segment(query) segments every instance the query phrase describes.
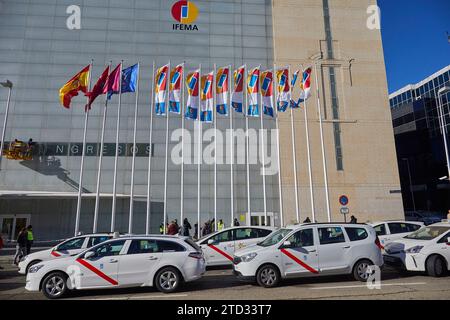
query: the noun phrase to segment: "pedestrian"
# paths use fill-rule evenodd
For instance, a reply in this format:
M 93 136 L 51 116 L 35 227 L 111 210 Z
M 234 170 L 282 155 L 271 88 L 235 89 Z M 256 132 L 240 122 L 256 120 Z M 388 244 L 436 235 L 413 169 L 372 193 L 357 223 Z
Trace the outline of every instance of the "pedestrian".
M 178 232 L 178 230 L 175 224 L 175 221 L 171 221 L 170 225 L 169 223 L 167 234 L 170 235 L 176 235 Z
M 3 237 L 1 236 L 3 236 L 0 232 L 0 250 L 2 250 L 4 246 Z M 0 270 L 3 269 L 2 265 L 1 267 L 0 265 Z
M 26 255 L 27 237 L 27 230 L 26 228 L 22 228 L 17 237 L 16 252 L 14 258 L 14 264 L 17 265 L 22 257 Z
M 164 225 L 162 222 L 159 227 L 159 230 L 160 234 L 164 234 Z
M 225 225 L 222 219 L 220 219 L 218 223 L 218 231 L 222 231 L 224 229 Z
M 237 218 L 234 218 L 233 225 L 234 226 L 240 226 L 240 224 Z
M 27 255 L 30 254 L 31 248 L 32 246 L 34 241 L 34 237 L 32 229 L 32 225 L 29 225 L 27 228 L 27 234 L 26 251 Z
M 305 223 L 311 223 L 311 221 L 309 217 L 308 217 L 302 222 Z
M 350 221 L 350 223 L 355 224 L 357 224 L 357 218 L 353 215 L 352 214 Z
M 175 227 L 177 231 L 177 233 L 180 232 L 180 227 L 178 223 L 177 219 L 174 220 Z
M 188 230 L 192 229 L 192 228 L 187 218 L 184 218 L 183 223 L 182 230 L 182 234 L 183 236 L 187 236 L 189 237 L 190 235 L 190 231 Z
M 198 239 L 198 223 L 195 223 L 194 228 L 194 238 L 197 239 Z

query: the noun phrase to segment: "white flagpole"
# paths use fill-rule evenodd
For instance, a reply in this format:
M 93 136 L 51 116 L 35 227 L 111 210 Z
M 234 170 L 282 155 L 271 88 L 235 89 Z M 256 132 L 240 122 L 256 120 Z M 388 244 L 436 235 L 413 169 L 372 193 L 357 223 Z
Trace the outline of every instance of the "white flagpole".
M 327 167 L 325 152 L 323 132 L 323 126 L 322 121 L 323 123 L 321 112 L 320 98 L 319 93 L 318 78 L 317 67 L 317 63 L 314 63 L 315 73 L 315 78 L 317 97 L 317 105 L 319 118 L 320 132 L 321 145 L 324 176 L 324 184 L 325 188 L 326 202 L 327 214 L 328 222 L 331 222 L 331 217 L 330 206 L 328 186 Z
M 295 198 L 296 218 L 298 224 L 300 222 L 299 207 L 298 184 L 297 169 L 296 148 L 295 131 L 294 122 L 294 118 L 293 109 L 290 105 L 290 100 L 288 102 L 288 108 L 290 108 L 291 124 L 291 132 L 292 148 L 293 164 L 294 178 Z M 289 90 L 289 94 L 290 98 L 289 99 L 292 99 L 292 87 L 288 80 Z M 288 71 L 288 77 L 289 75 L 290 77 L 291 73 L 290 65 L 289 64 Z
M 119 77 L 120 77 L 119 84 L 119 94 L 118 109 L 116 125 L 116 141 L 115 158 L 114 165 L 113 188 L 112 208 L 111 221 L 111 227 L 110 231 L 114 233 L 115 225 L 115 220 L 117 201 L 117 176 L 118 164 L 119 148 L 120 126 L 121 99 L 121 86 L 122 82 L 121 80 L 123 65 L 123 59 L 120 64 Z
M 151 77 L 152 85 L 151 99 L 150 122 L 149 147 L 148 166 L 147 197 L 146 220 L 146 235 L 150 234 L 150 229 L 151 207 L 151 181 L 152 147 L 152 142 L 153 120 L 154 99 L 155 73 L 155 61 L 153 61 L 152 74 L 152 79 Z M 163 230 L 165 230 L 167 226 L 163 225 Z
M 250 188 L 250 175 L 249 170 L 250 172 L 249 163 L 249 136 L 248 132 L 249 128 L 248 113 L 248 83 L 247 79 L 248 75 L 247 72 L 247 68 L 245 65 L 244 78 L 243 80 L 245 85 L 243 89 L 245 96 L 245 104 L 244 109 L 246 132 L 246 162 L 247 196 L 247 225 L 251 226 L 251 209 Z
M 213 79 L 213 83 L 211 84 L 213 87 L 213 105 L 214 109 L 213 112 L 214 142 L 214 150 L 215 148 L 214 157 L 214 231 L 217 231 L 217 222 L 218 224 L 217 217 L 217 119 L 217 109 L 216 102 L 217 104 L 216 93 L 216 79 L 215 81 L 216 73 L 216 64 L 214 64 Z M 230 225 L 230 227 L 232 223 L 231 221 Z
M 233 114 L 234 116 L 233 109 L 231 101 L 231 73 L 232 69 L 230 64 L 228 74 L 228 101 L 230 128 L 230 156 L 231 160 L 230 165 L 230 202 L 231 226 L 234 221 L 234 175 L 233 171 L 234 153 L 233 129 Z
M 309 138 L 308 119 L 307 106 L 306 102 L 306 98 L 305 96 L 304 103 L 304 109 L 305 127 L 305 131 L 307 147 L 308 167 L 309 178 L 310 192 L 312 219 L 313 222 L 316 221 L 315 216 L 314 192 L 313 189 L 312 168 L 311 161 L 310 142 Z M 302 80 L 303 78 L 303 66 L 302 64 Z
M 197 211 L 198 231 L 198 240 L 201 236 L 201 232 L 200 209 L 201 204 L 200 200 L 201 184 L 201 165 L 202 143 L 202 126 L 200 118 L 201 106 L 201 63 L 199 66 L 199 91 L 198 89 L 199 97 L 199 102 L 197 115 L 198 117 L 197 122 L 198 120 L 198 148 L 197 152 L 198 156 L 197 173 Z
M 79 184 L 78 189 L 77 204 L 75 224 L 75 236 L 78 234 L 79 230 L 80 218 L 81 210 L 83 177 L 84 165 L 85 152 L 86 146 L 86 135 L 88 123 L 89 107 L 85 112 L 84 130 L 83 135 L 82 153 L 80 167 Z M 93 62 L 92 58 L 89 70 L 88 92 L 91 90 L 91 83 L 92 75 L 91 77 Z M 86 101 L 89 102 L 89 96 Z
M 184 112 L 185 112 L 184 108 L 184 104 L 185 100 L 184 101 L 185 89 L 185 62 L 183 62 L 183 69 L 181 83 L 181 95 L 182 93 L 181 100 L 181 105 L 180 107 L 182 127 L 181 148 L 182 158 L 180 180 L 180 222 L 183 226 L 184 214 L 184 137 L 185 123 Z
M 280 142 L 279 123 L 279 119 L 277 103 L 278 80 L 277 77 L 276 65 L 274 64 L 273 70 L 274 88 L 274 108 L 276 111 L 276 121 L 277 143 L 277 155 L 278 175 L 278 179 L 279 199 L 280 221 L 280 227 L 284 226 L 283 202 L 282 191 L 281 167 L 280 164 Z
M 169 117 L 170 113 L 169 108 L 169 95 L 171 76 L 171 64 L 169 60 L 168 69 L 168 73 L 166 81 L 166 96 L 167 96 L 165 100 L 167 104 L 165 108 L 166 114 L 166 126 L 165 149 L 165 160 L 164 183 L 164 215 L 163 219 L 164 227 L 164 234 L 168 233 L 165 227 L 167 224 L 167 188 L 168 182 L 167 184 L 168 174 L 168 160 L 169 138 Z
M 94 216 L 93 229 L 93 233 L 97 233 L 99 211 L 100 195 L 101 173 L 103 157 L 104 142 L 105 128 L 107 116 L 108 94 L 107 92 L 105 95 L 105 102 L 102 122 L 101 139 L 99 155 L 98 166 L 97 179 L 96 194 L 95 203 Z M 111 72 L 112 60 L 109 64 L 108 74 Z M 106 86 L 110 77 L 108 76 Z
M 264 212 L 265 226 L 267 226 L 267 209 L 266 188 L 266 179 L 265 158 L 265 150 L 264 129 L 264 121 L 263 116 L 264 112 L 264 104 L 263 100 L 261 83 L 259 83 L 260 96 L 261 100 L 260 113 L 260 123 L 261 131 L 260 135 L 261 143 L 261 152 L 262 164 L 263 186 L 263 204 Z M 257 80 L 260 81 L 260 79 Z
M 135 169 L 136 147 L 137 123 L 138 112 L 139 94 L 140 67 L 140 63 L 138 61 L 137 66 L 137 75 L 135 104 L 134 117 L 134 126 L 133 139 L 132 162 L 131 180 L 130 193 L 129 216 L 129 224 L 128 233 L 132 233 L 133 226 L 134 192 L 134 179 Z

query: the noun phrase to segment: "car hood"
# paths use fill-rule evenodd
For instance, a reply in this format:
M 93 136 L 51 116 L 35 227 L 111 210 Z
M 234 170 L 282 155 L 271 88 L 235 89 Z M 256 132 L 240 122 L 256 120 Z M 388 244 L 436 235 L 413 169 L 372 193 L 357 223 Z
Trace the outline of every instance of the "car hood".
M 47 249 L 40 251 L 34 252 L 27 255 L 27 259 L 32 260 L 46 260 L 52 258 L 51 253 L 53 250 L 53 248 L 49 248 L 51 249 Z
M 262 251 L 266 250 L 269 247 L 265 247 L 259 246 L 256 244 L 252 244 L 254 245 L 250 245 L 242 249 L 235 251 L 234 255 L 237 256 L 242 256 L 249 253 L 256 252 L 256 253 Z

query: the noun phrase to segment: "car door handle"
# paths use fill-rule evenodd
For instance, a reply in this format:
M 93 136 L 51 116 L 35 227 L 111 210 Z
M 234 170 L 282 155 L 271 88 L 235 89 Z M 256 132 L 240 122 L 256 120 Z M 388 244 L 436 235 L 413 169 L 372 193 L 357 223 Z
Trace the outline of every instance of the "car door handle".
M 119 261 L 116 259 L 110 259 L 109 262 L 112 263 L 116 263 Z
M 312 253 L 316 252 L 315 248 L 314 250 L 308 250 L 308 252 Z
M 151 256 L 147 259 L 150 260 L 156 260 L 159 258 L 157 257 Z
M 341 248 L 347 249 L 351 247 L 352 246 L 344 246 Z

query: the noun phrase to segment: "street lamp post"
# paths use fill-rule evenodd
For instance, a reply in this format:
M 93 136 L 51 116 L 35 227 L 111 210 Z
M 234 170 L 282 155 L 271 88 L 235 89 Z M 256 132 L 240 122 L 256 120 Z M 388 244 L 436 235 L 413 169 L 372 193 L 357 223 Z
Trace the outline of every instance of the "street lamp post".
M 11 97 L 11 93 L 13 85 L 12 81 L 6 80 L 6 82 L 0 82 L 0 84 L 4 87 L 9 89 L 8 92 L 7 104 L 6 105 L 4 120 L 2 132 L 0 147 L 0 171 L 1 169 L 1 162 L 3 154 L 5 135 L 7 123 L 9 110 L 10 101 Z
M 407 165 L 408 174 L 409 178 L 409 187 L 412 198 L 413 208 L 414 211 L 416 211 L 415 199 L 412 184 L 412 180 L 410 167 L 409 163 L 409 159 L 407 158 L 403 158 L 400 160 L 405 161 L 406 161 Z
M 447 137 L 446 126 L 447 126 L 444 113 L 443 111 L 442 100 L 442 95 L 447 93 L 450 92 L 450 87 L 446 86 L 445 86 L 438 91 L 438 102 L 439 118 L 443 118 L 440 122 L 444 142 L 445 156 L 446 158 L 448 175 L 447 176 L 450 181 L 450 163 L 448 146 Z

